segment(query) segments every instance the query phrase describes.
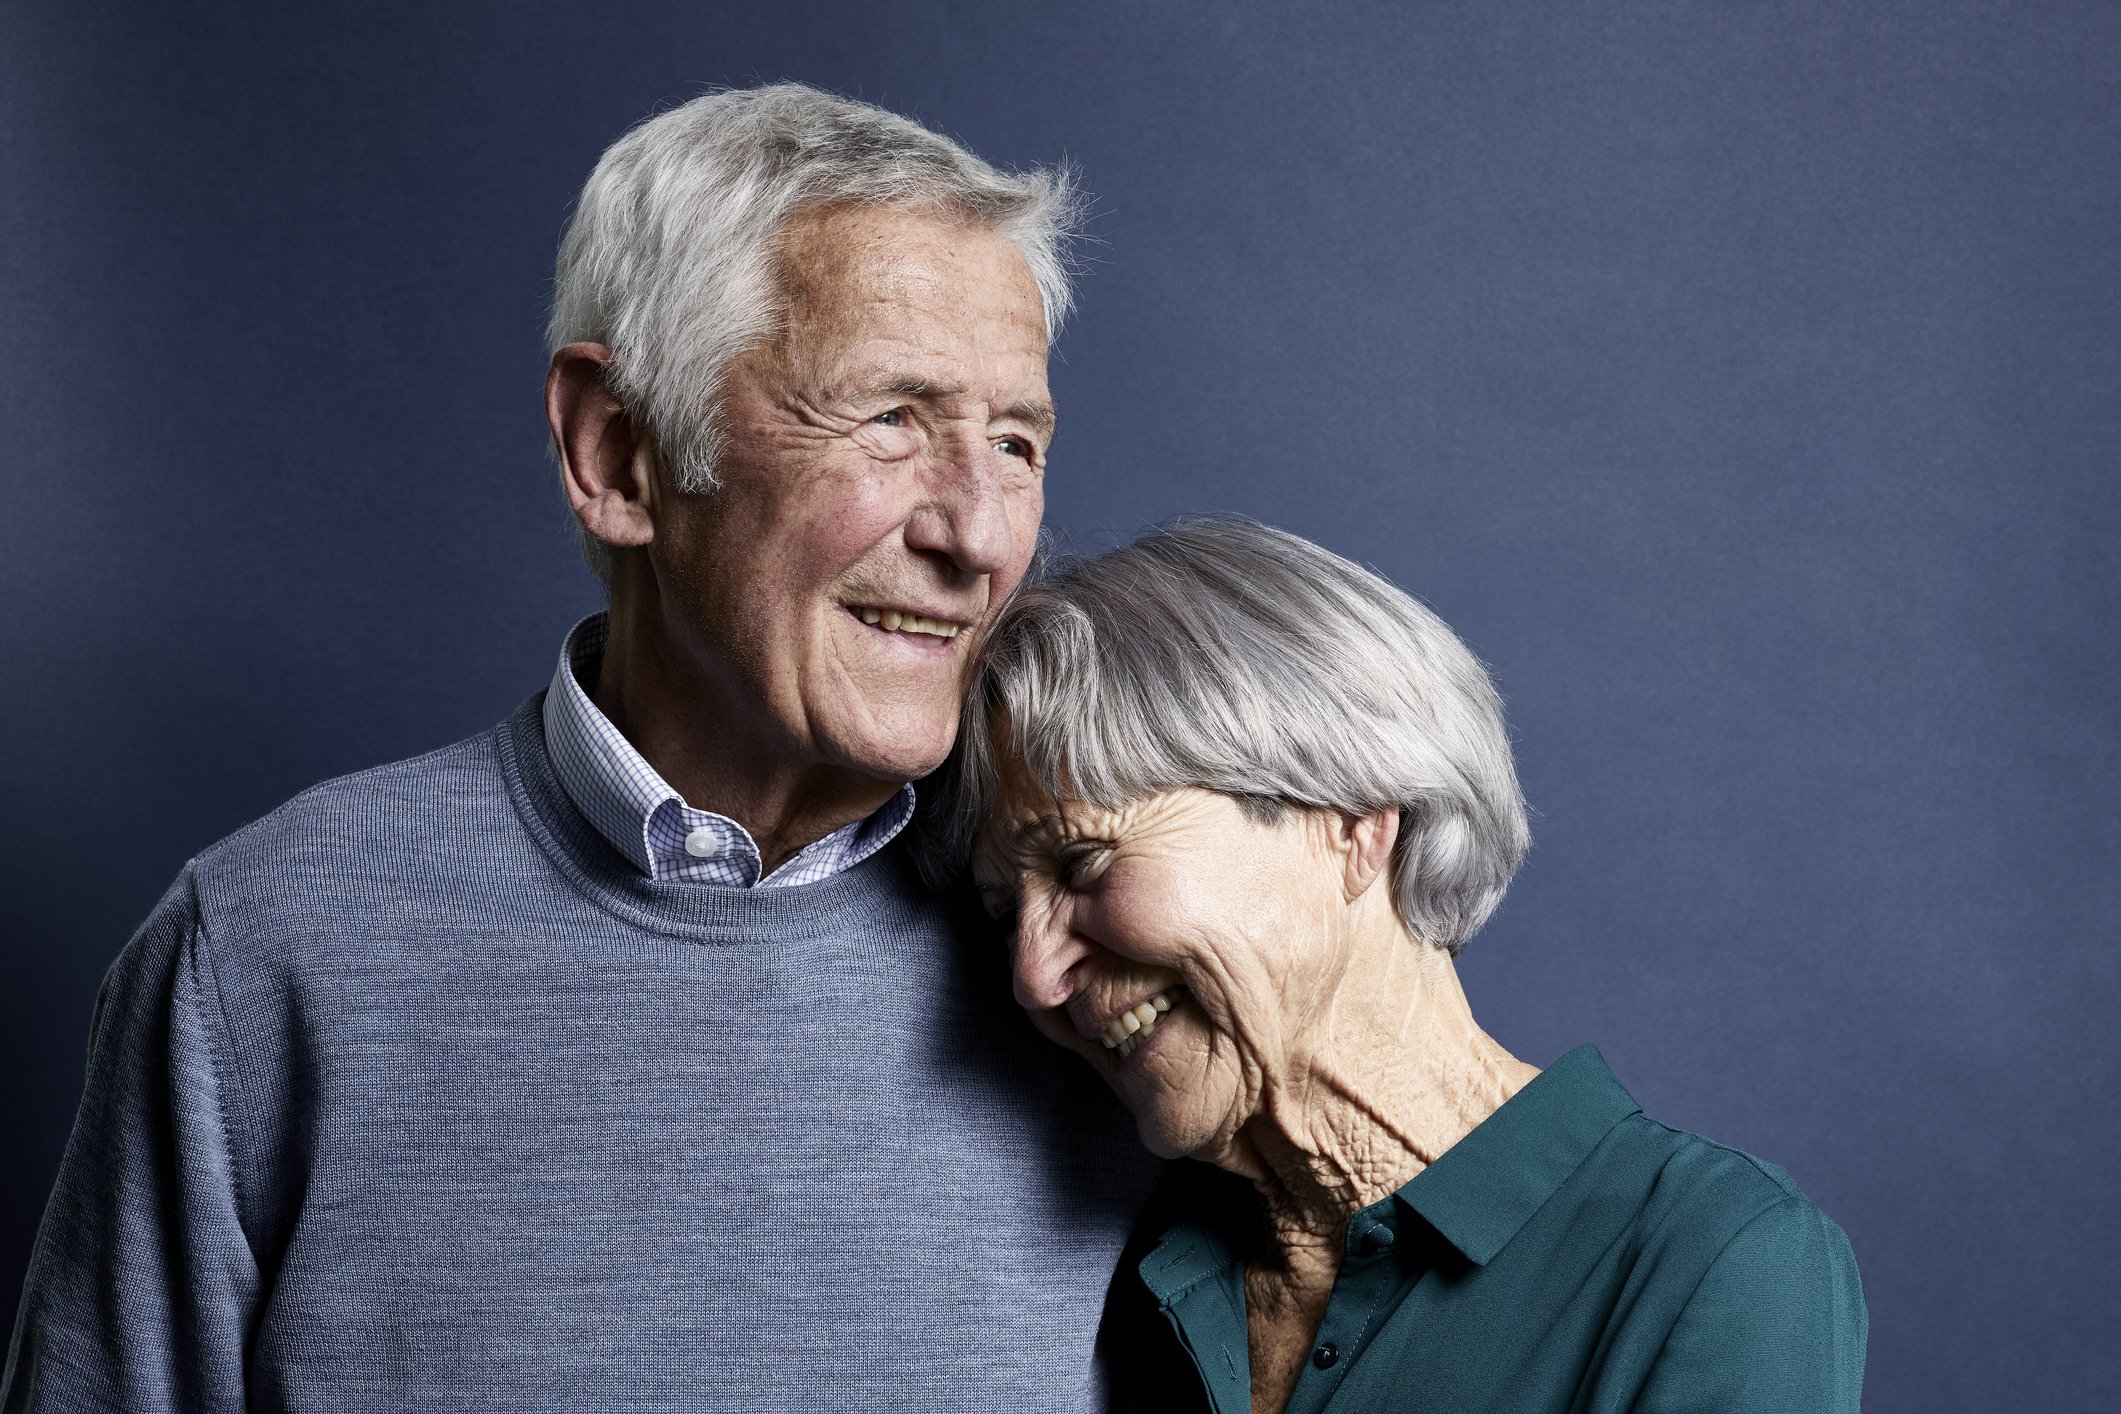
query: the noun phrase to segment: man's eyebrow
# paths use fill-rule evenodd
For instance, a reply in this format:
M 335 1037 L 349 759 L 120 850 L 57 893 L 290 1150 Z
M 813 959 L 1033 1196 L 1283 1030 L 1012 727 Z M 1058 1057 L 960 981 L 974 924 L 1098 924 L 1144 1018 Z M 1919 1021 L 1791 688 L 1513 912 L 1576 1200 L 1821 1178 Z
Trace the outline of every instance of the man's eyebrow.
M 897 396 L 930 399 L 944 402 L 964 396 L 965 389 L 955 384 L 939 383 L 913 375 L 886 375 L 859 386 L 859 396 Z M 1041 435 L 1051 435 L 1058 419 L 1053 404 L 1043 399 L 1027 398 L 1012 403 L 1001 409 L 1001 416 L 1025 423 Z
M 822 390 L 828 398 L 846 402 L 863 401 L 884 397 L 901 397 L 947 399 L 961 391 L 951 385 L 940 385 L 914 374 L 874 369 L 833 380 Z
M 1004 409 L 1004 416 L 1028 423 L 1035 430 L 1043 435 L 1050 435 L 1056 425 L 1056 415 L 1052 404 L 1043 400 L 1020 400 Z

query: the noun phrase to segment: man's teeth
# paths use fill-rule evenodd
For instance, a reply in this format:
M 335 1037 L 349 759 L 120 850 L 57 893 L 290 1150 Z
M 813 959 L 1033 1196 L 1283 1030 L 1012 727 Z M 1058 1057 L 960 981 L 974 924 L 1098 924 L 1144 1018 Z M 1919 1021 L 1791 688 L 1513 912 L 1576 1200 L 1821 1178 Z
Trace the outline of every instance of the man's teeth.
M 865 607 L 855 610 L 865 624 L 880 627 L 888 631 L 921 633 L 946 638 L 954 638 L 960 631 L 961 625 L 894 610 L 881 610 Z
M 1106 1049 L 1114 1051 L 1123 1059 L 1142 1043 L 1164 1015 L 1171 1010 L 1176 996 L 1184 994 L 1179 987 L 1157 994 L 1123 1013 L 1112 1022 L 1100 1038 Z

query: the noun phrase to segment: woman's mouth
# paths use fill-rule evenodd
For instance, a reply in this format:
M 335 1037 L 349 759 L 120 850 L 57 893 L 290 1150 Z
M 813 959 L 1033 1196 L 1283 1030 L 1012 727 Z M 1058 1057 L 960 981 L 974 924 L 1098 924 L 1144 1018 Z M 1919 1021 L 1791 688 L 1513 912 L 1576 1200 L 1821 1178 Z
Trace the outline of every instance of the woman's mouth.
M 1186 989 L 1175 984 L 1137 1004 L 1114 1019 L 1099 1038 L 1104 1047 L 1122 1061 L 1147 1040 L 1148 1036 L 1183 997 Z

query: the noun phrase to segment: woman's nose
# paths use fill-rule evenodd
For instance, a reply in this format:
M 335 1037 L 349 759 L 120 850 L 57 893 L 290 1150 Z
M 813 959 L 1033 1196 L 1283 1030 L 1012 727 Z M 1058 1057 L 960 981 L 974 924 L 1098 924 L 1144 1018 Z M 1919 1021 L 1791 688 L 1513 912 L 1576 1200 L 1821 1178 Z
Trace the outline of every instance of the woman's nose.
M 1088 951 L 1088 944 L 1073 934 L 1059 910 L 1025 908 L 1020 911 L 1013 946 L 1013 992 L 1020 1005 L 1031 1011 L 1049 1010 L 1065 1004 L 1077 986 L 1073 971 Z

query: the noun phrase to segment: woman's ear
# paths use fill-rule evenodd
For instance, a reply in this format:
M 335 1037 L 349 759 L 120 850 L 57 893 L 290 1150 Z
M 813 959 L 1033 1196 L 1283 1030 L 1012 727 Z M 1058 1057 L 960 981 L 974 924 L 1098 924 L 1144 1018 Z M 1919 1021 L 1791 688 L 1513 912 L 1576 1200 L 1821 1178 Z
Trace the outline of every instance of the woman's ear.
M 1344 886 L 1349 902 L 1363 896 L 1382 875 L 1389 885 L 1389 866 L 1400 830 L 1401 812 L 1398 806 L 1388 806 L 1360 815 L 1343 815 L 1342 822 L 1344 837 Z

